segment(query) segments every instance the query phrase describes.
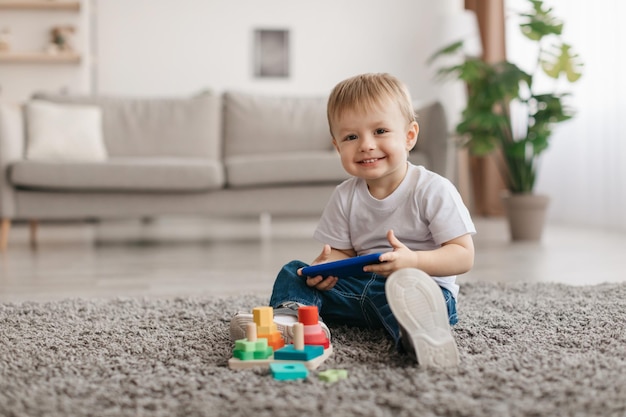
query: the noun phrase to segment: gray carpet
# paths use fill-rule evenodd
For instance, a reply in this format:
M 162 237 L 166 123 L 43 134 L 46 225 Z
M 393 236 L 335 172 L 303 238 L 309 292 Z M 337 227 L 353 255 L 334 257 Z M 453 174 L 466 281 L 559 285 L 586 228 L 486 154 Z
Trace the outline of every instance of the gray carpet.
M 228 335 L 228 322 L 234 311 L 265 304 L 266 299 L 250 296 L 225 299 L 204 298 L 165 300 L 122 299 L 103 301 L 71 300 L 47 303 L 0 304 L 0 416 L 301 416 L 305 415 L 382 416 L 626 416 L 626 284 L 578 287 L 550 284 L 499 285 L 489 284 L 464 284 L 460 301 L 460 322 L 454 329 L 463 361 L 457 372 L 423 371 L 405 355 L 396 354 L 382 332 L 333 327 L 334 355 L 318 369 L 348 369 L 349 378 L 332 384 L 318 379 L 315 372 L 304 381 L 276 381 L 263 369 L 232 371 L 227 366 L 232 347 Z

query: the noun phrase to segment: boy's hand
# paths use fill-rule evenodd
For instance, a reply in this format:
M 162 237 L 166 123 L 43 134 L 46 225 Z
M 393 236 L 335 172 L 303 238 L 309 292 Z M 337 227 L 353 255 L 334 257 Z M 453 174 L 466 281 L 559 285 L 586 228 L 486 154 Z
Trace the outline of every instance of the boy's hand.
M 371 265 L 364 267 L 364 271 L 371 272 L 384 276 L 388 276 L 395 271 L 404 268 L 414 268 L 418 267 L 418 254 L 410 249 L 395 237 L 392 229 L 387 232 L 387 238 L 393 249 L 393 251 L 384 253 L 380 256 L 380 260 L 384 262 L 380 264 Z
M 324 291 L 331 290 L 336 284 L 339 278 L 332 276 L 325 278 L 320 275 L 314 277 L 308 277 L 306 282 L 309 287 L 314 287 L 319 290 Z M 330 245 L 326 244 L 323 249 L 319 256 L 310 264 L 315 265 L 325 263 L 331 261 L 331 257 L 332 251 Z M 302 276 L 302 267 L 297 272 L 298 276 Z

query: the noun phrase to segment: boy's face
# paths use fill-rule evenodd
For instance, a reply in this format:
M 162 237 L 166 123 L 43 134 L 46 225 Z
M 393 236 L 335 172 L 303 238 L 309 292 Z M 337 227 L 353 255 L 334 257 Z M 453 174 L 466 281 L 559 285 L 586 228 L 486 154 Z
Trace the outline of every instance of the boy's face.
M 351 175 L 365 179 L 370 189 L 374 186 L 385 189 L 390 193 L 396 188 L 405 176 L 408 152 L 414 147 L 417 139 L 419 128 L 415 121 L 410 122 L 404 117 L 397 104 L 390 100 L 370 111 L 362 111 L 346 110 L 333 122 L 333 143 L 340 155 L 343 167 Z

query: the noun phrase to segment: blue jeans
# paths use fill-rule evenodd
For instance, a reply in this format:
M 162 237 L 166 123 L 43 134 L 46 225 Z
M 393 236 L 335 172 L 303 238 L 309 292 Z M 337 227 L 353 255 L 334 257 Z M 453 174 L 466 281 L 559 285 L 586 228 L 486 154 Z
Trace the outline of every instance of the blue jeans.
M 358 276 L 339 279 L 336 285 L 331 290 L 323 291 L 307 286 L 305 277 L 297 276 L 297 269 L 308 265 L 300 261 L 292 261 L 284 266 L 276 278 L 270 300 L 270 306 L 275 308 L 286 302 L 295 302 L 305 305 L 314 305 L 318 307 L 321 317 L 326 323 L 343 324 L 357 327 L 374 329 L 383 328 L 387 331 L 394 341 L 397 347 L 401 346 L 399 325 L 392 313 L 388 304 L 385 293 L 385 284 L 386 278 L 372 273 L 364 273 Z M 457 323 L 456 301 L 450 292 L 446 288 L 441 288 L 447 305 L 449 321 L 452 326 Z

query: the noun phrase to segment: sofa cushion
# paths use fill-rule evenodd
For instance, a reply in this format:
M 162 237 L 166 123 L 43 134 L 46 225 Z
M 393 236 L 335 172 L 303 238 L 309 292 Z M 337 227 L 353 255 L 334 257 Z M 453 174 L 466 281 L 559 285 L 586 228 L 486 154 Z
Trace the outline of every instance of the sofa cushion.
M 431 163 L 428 157 L 425 153 L 418 151 L 414 151 L 409 153 L 408 159 L 412 164 L 416 165 L 420 165 L 426 167 L 428 170 L 431 164 Z
M 69 103 L 99 106 L 102 110 L 103 138 L 110 157 L 204 157 L 219 161 L 222 151 L 221 142 L 221 97 L 209 94 L 203 94 L 188 98 L 148 98 L 73 96 L 36 93 L 33 98 L 58 103 Z
M 20 188 L 60 190 L 67 191 L 111 191 L 156 192 L 162 191 L 181 192 L 205 191 L 222 188 L 224 181 L 223 168 L 221 163 L 201 158 L 111 158 L 107 162 L 93 163 L 33 161 L 19 161 L 12 164 L 10 170 L 10 182 Z
M 32 100 L 26 104 L 26 117 L 28 137 L 26 149 L 26 158 L 34 160 L 81 161 L 106 161 L 107 155 L 102 136 L 102 116 L 100 108 L 96 106 L 76 105 L 63 105 L 37 100 Z
M 225 92 L 223 96 L 224 106 L 224 148 L 226 158 L 241 155 L 252 155 L 273 154 L 277 152 L 324 151 L 329 151 L 333 149 L 326 116 L 326 98 L 302 97 L 281 97 L 265 95 L 258 95 L 235 92 Z
M 447 122 L 444 108 L 440 102 L 423 102 L 415 101 L 414 106 L 417 120 L 420 126 L 420 130 L 417 143 L 409 158 L 412 162 L 426 166 L 428 169 L 447 177 L 450 173 L 449 160 L 450 156 L 449 137 L 447 129 Z M 424 162 L 419 163 L 420 154 L 424 158 L 428 155 Z
M 316 151 L 266 154 L 245 155 L 229 157 L 224 161 L 227 174 L 227 185 L 231 187 L 240 187 L 260 185 L 314 184 L 325 183 L 338 183 L 350 177 L 343 169 L 337 151 Z

